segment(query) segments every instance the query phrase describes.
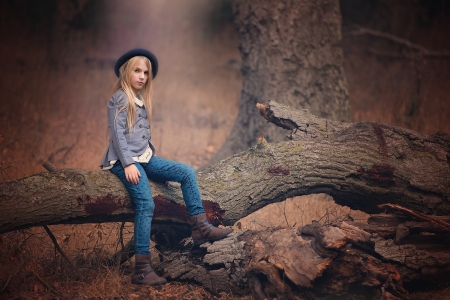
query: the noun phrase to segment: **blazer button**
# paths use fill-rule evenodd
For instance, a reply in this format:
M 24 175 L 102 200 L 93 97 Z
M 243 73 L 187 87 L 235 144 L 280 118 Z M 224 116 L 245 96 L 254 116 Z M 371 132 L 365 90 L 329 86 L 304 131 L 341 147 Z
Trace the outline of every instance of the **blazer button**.
M 143 135 L 142 138 L 145 139 L 145 135 Z
M 137 115 L 140 117 L 141 117 L 141 114 Z
M 139 127 L 142 128 L 142 124 L 140 124 Z

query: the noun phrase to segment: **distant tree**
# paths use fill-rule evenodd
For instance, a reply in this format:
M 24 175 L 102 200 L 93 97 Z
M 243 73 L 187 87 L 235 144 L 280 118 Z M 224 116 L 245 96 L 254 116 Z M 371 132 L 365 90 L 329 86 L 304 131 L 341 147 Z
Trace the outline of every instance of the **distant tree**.
M 341 46 L 341 14 L 338 0 L 283 0 L 279 1 L 261 0 L 239 0 L 232 2 L 235 24 L 240 43 L 239 48 L 242 55 L 242 66 L 243 84 L 238 116 L 229 137 L 212 161 L 214 162 L 246 149 L 255 143 L 258 136 L 262 135 L 270 142 L 281 140 L 285 134 L 282 129 L 267 125 L 266 121 L 259 117 L 255 106 L 257 102 L 265 102 L 270 99 L 292 107 L 307 109 L 313 114 L 327 119 L 351 122 L 351 111 L 348 98 L 347 83 L 343 68 L 343 52 Z

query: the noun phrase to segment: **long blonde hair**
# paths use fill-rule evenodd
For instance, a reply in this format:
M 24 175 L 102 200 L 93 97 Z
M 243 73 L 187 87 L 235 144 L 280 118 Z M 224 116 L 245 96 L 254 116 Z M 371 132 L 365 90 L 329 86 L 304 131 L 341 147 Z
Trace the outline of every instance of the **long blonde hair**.
M 136 56 L 131 58 L 122 65 L 119 70 L 120 74 L 115 86 L 115 92 L 119 89 L 123 89 L 126 95 L 127 101 L 125 105 L 121 107 L 118 113 L 124 110 L 128 109 L 127 118 L 127 130 L 131 135 L 136 119 L 136 109 L 134 103 L 134 98 L 137 97 L 133 91 L 131 84 L 131 74 L 136 68 L 139 63 L 140 59 L 143 59 L 147 66 L 149 75 L 146 83 L 140 91 L 140 93 L 143 98 L 144 105 L 146 109 L 149 120 L 149 124 L 152 116 L 152 67 L 149 59 L 143 56 Z

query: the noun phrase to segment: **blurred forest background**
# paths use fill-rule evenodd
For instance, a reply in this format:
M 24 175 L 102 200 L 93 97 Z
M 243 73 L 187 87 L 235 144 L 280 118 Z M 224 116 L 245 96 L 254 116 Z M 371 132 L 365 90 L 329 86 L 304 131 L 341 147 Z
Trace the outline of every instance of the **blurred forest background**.
M 158 57 L 160 68 L 154 83 L 154 117 L 152 125 L 152 138 L 160 156 L 188 163 L 198 168 L 207 163 L 228 136 L 236 117 L 241 87 L 240 56 L 230 0 L 74 0 L 68 1 L 46 0 L 2 0 L 0 4 L 0 66 L 3 72 L 0 78 L 0 150 L 0 181 L 7 181 L 44 171 L 41 162 L 47 158 L 58 168 L 97 169 L 107 143 L 106 118 L 106 104 L 111 95 L 116 78 L 112 69 L 116 59 L 130 48 L 141 47 L 149 49 Z M 371 120 L 409 128 L 426 135 L 439 131 L 450 134 L 450 55 L 450 2 L 443 0 L 341 0 L 343 31 L 342 45 L 345 56 L 345 67 L 354 122 Z M 87 227 L 57 226 L 52 227 L 61 243 L 78 234 L 91 242 L 79 241 L 71 247 L 84 250 L 84 259 L 104 235 L 119 230 L 117 223 Z M 27 259 L 18 259 L 17 254 L 25 251 L 24 239 L 47 243 L 52 252 L 51 241 L 36 229 L 1 237 L 1 243 L 9 254 L 3 257 L 13 267 L 28 265 L 36 253 L 29 255 Z M 3 260 L 4 269 L 0 294 L 22 292 L 37 299 L 50 290 L 35 275 L 31 281 L 24 280 L 27 273 L 11 271 Z M 279 205 L 280 218 L 287 226 L 300 225 L 297 221 L 284 219 L 285 211 L 294 211 L 305 222 L 322 215 L 316 208 L 339 210 L 326 195 L 303 198 L 302 213 Z M 95 275 L 91 292 L 93 296 L 111 293 L 127 293 L 129 299 L 135 291 L 112 288 L 115 283 L 125 285 L 128 279 L 113 279 Z M 355 35 L 353 29 L 356 24 L 403 39 L 444 55 L 426 56 L 401 42 L 375 35 Z M 33 262 L 29 270 L 43 270 L 50 266 L 61 271 L 62 259 L 56 262 L 56 251 L 47 264 Z M 55 291 L 70 286 L 67 280 L 51 286 Z M 172 289 L 181 289 L 186 296 L 193 289 L 174 285 Z M 250 217 L 247 227 L 260 228 L 254 218 Z M 100 284 L 94 280 L 102 280 L 103 290 L 95 290 Z M 322 201 L 322 205 L 310 204 L 306 201 Z M 264 226 L 278 225 L 269 220 Z M 204 292 L 196 290 L 194 298 Z M 170 297 L 152 293 L 160 298 Z

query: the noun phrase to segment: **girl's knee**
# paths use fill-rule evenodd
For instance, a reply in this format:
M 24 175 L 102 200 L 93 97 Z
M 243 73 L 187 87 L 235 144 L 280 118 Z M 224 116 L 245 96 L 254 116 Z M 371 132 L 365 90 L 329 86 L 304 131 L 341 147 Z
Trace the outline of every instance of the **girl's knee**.
M 196 169 L 193 167 L 189 165 L 188 166 L 189 173 L 195 176 L 196 176 Z
M 196 178 L 197 174 L 196 173 L 195 167 L 194 169 L 193 167 L 189 165 L 185 165 L 185 173 L 188 178 Z
M 138 201 L 140 202 L 135 202 L 136 206 L 136 211 L 138 211 L 147 212 L 152 214 L 153 213 L 155 209 L 155 205 L 153 199 L 146 199 L 148 200 Z
M 147 206 L 147 211 L 152 214 L 153 214 L 154 210 L 155 210 L 155 206 L 154 201 L 151 201 Z

